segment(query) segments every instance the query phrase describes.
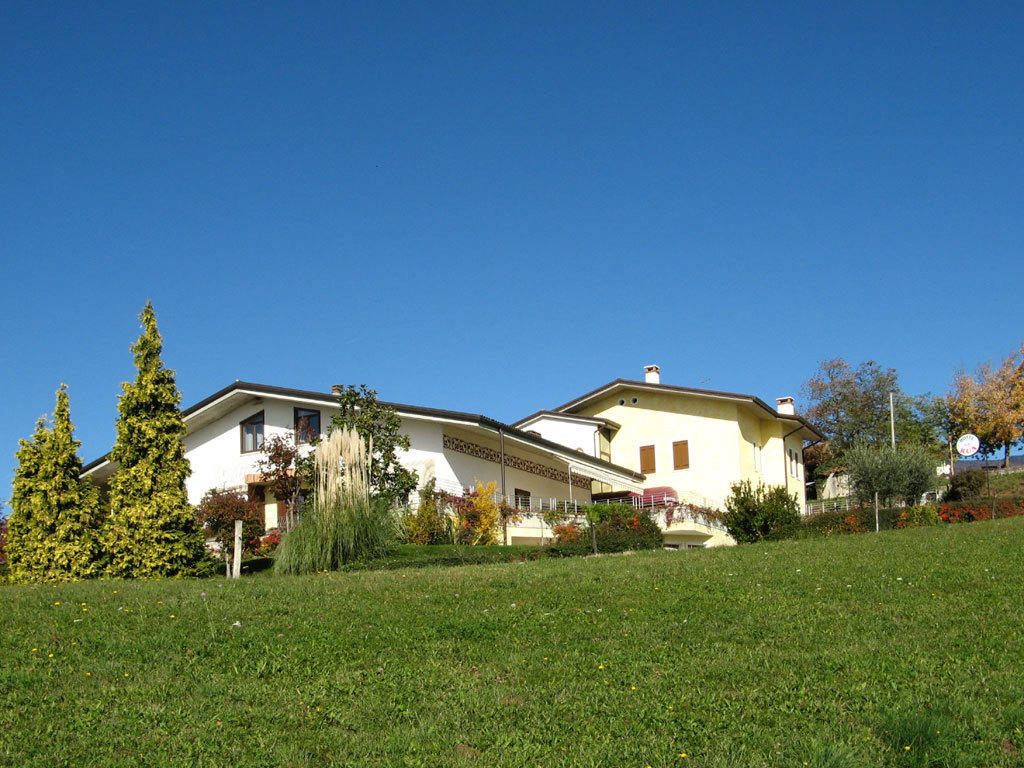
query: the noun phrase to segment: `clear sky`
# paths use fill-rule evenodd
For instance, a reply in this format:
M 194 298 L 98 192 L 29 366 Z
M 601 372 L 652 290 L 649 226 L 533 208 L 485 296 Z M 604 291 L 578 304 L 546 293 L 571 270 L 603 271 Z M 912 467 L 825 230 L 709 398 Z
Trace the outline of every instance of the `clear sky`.
M 137 312 L 152 297 L 186 406 L 237 379 L 323 391 L 333 383 L 367 383 L 386 400 L 476 412 L 509 421 L 659 363 L 664 382 L 748 392 L 769 400 L 798 391 L 821 359 L 837 356 L 894 366 L 907 392 L 945 391 L 955 368 L 1006 356 L 1024 337 L 1019 308 L 1024 274 L 1024 5 L 1017 3 L 735 4 L 708 3 L 308 3 L 5 3 L 0 34 L 0 366 L 0 497 L 7 497 L 16 443 L 53 404 L 55 388 L 66 381 L 85 461 L 111 446 L 119 385 L 134 375 L 128 347 L 138 335 Z

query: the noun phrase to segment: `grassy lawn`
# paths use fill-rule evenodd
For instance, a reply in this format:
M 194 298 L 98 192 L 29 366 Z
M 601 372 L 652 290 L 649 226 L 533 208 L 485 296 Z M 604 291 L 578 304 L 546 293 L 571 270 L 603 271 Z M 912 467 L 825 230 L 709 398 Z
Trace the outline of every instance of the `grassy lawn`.
M 1024 584 L 1021 579 L 1024 519 L 705 551 L 666 552 L 516 563 L 283 577 L 136 583 L 110 581 L 60 586 L 0 587 L 0 764 L 23 766 L 323 766 L 832 766 L 1017 766 L 1024 754 Z

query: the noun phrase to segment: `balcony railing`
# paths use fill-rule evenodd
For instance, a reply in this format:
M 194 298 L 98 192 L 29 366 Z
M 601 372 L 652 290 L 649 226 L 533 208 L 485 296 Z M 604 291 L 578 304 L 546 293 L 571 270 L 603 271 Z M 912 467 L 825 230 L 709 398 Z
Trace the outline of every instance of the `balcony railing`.
M 689 522 L 724 531 L 726 527 L 716 520 L 710 519 L 699 513 L 699 509 L 716 509 L 723 506 L 697 493 L 667 491 L 649 491 L 642 496 L 635 494 L 624 495 L 616 503 L 628 503 L 638 510 L 646 513 L 659 525 L 666 528 L 672 525 Z M 558 512 L 568 522 L 586 523 L 584 508 L 590 503 L 577 500 L 548 497 L 516 495 L 503 496 L 500 492 L 495 492 L 494 499 L 497 504 L 504 503 L 516 509 L 522 519 L 520 525 L 547 528 L 544 519 L 547 513 Z M 450 483 L 438 486 L 452 495 L 462 495 L 463 490 Z

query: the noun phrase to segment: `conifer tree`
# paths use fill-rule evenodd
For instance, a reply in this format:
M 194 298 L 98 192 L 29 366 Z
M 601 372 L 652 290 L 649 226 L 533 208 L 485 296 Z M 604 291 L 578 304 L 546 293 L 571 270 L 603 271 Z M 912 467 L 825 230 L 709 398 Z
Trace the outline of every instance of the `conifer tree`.
M 161 360 L 162 342 L 151 301 L 147 303 L 140 315 L 143 333 L 132 347 L 137 373 L 135 382 L 123 384 L 116 427 L 118 434 L 109 459 L 119 466 L 110 483 L 110 512 L 104 532 L 105 545 L 110 557 L 109 571 L 113 575 L 125 577 L 167 576 L 187 573 L 203 555 L 204 541 L 194 508 L 188 503 L 185 481 L 191 472 L 182 441 L 185 434 L 185 425 L 179 408 L 180 394 L 176 386 L 174 371 L 165 368 Z
M 88 480 L 81 478 L 82 463 L 78 455 L 80 442 L 75 440 L 66 386 L 62 384 L 57 393 L 52 427 L 48 427 L 44 418 L 39 420 L 32 440 L 21 440 L 13 489 L 9 544 L 12 579 L 18 581 L 61 581 L 97 576 L 99 551 L 98 537 L 100 522 L 97 491 Z
M 10 500 L 11 512 L 8 519 L 7 555 L 11 581 L 31 581 L 45 566 L 45 555 L 43 543 L 45 539 L 45 512 L 46 492 L 42 489 L 40 481 L 41 456 L 49 431 L 45 417 L 40 417 L 37 421 L 35 430 L 31 439 L 19 439 L 19 448 L 15 455 L 17 461 Z

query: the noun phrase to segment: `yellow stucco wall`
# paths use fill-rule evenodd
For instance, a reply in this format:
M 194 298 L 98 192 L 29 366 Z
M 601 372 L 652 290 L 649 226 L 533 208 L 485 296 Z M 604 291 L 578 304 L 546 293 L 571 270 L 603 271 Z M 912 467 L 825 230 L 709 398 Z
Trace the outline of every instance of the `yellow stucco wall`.
M 719 506 L 729 494 L 731 483 L 743 480 L 770 485 L 783 485 L 797 496 L 802 509 L 805 502 L 801 453 L 802 441 L 797 435 L 790 436 L 783 447 L 783 434 L 792 429 L 790 423 L 759 415 L 763 410 L 744 402 L 702 397 L 685 393 L 667 393 L 625 389 L 587 404 L 578 413 L 607 418 L 622 425 L 611 439 L 611 461 L 640 472 L 640 446 L 653 445 L 655 449 L 655 472 L 648 474 L 645 487 L 669 486 L 684 494 L 698 494 Z M 690 465 L 688 469 L 674 470 L 672 444 L 681 440 L 688 440 Z M 788 475 L 785 449 L 794 449 L 799 457 L 798 478 Z M 755 444 L 761 446 L 761 467 L 755 467 Z M 637 404 L 630 404 L 633 397 L 637 397 Z

